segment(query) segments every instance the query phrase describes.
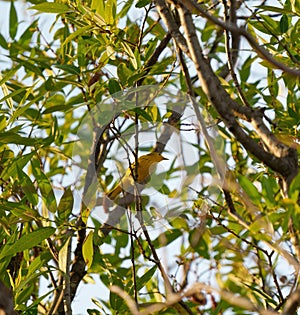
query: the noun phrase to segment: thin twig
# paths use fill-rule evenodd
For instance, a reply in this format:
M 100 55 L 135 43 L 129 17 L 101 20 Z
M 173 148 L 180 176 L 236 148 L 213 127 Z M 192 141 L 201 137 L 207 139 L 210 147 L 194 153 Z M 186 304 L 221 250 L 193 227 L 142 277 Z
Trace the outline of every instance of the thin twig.
M 266 254 L 267 258 L 268 258 L 268 262 L 272 273 L 273 280 L 275 284 L 279 297 L 279 301 L 281 304 L 284 300 L 284 298 L 278 281 L 277 276 L 275 272 L 275 267 L 273 265 L 272 256 L 274 252 L 270 253 L 272 254 Z

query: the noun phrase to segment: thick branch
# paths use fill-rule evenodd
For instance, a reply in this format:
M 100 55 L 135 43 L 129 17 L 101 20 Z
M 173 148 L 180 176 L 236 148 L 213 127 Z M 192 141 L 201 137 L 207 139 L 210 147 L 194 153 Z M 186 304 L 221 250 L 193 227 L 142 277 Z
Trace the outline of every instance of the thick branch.
M 1 281 L 0 283 L 0 314 L 13 315 L 15 315 L 16 314 L 14 310 L 13 299 L 11 290 L 10 290 L 4 286 L 4 285 Z
M 176 44 L 180 47 L 181 50 L 189 55 L 188 47 L 185 39 L 183 35 L 180 33 L 179 28 L 175 20 L 174 19 L 170 9 L 169 8 L 166 4 L 165 0 L 156 0 L 156 6 L 159 13 L 161 17 L 169 32 L 175 40 Z
M 269 130 L 263 122 L 263 116 L 261 112 L 245 106 L 242 106 L 231 98 L 230 96 L 222 86 L 218 78 L 215 74 L 208 60 L 204 56 L 198 40 L 194 24 L 190 12 L 180 5 L 177 5 L 183 27 L 187 38 L 182 41 L 183 36 L 178 35 L 179 30 L 176 24 L 175 28 L 173 21 L 168 19 L 173 19 L 172 15 L 162 16 L 162 20 L 167 21 L 167 27 L 174 27 L 173 31 L 169 29 L 171 34 L 176 34 L 175 40 L 180 39 L 177 43 L 180 48 L 187 53 L 195 64 L 198 76 L 202 84 L 203 89 L 218 112 L 226 125 L 236 138 L 245 148 L 248 151 L 272 169 L 283 176 L 285 183 L 285 190 L 298 171 L 298 160 L 296 150 L 287 146 L 279 141 Z M 235 116 L 236 114 L 252 123 L 262 141 L 266 144 L 267 149 L 260 145 L 245 132 L 239 124 Z M 164 14 L 168 12 L 168 7 L 165 2 L 165 9 L 160 8 L 160 13 Z M 163 0 L 158 0 L 161 7 L 163 4 Z

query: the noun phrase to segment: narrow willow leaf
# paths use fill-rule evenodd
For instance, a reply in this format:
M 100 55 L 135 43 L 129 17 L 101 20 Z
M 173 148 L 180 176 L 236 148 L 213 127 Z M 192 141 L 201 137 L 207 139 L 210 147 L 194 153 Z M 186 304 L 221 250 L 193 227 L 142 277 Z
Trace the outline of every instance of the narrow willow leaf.
M 55 228 L 51 227 L 44 227 L 36 230 L 28 234 L 25 234 L 20 237 L 14 244 L 8 244 L 4 246 L 0 254 L 0 260 L 6 257 L 7 256 L 11 256 L 16 254 L 17 253 L 33 247 L 38 245 L 47 238 L 51 236 L 55 232 Z
M 140 0 L 136 3 L 135 7 L 138 8 L 142 8 L 150 4 L 151 2 L 151 0 Z
M 75 41 L 73 40 L 77 38 L 82 35 L 83 35 L 92 30 L 93 27 L 89 25 L 85 26 L 76 30 L 76 31 L 70 34 L 65 40 L 62 45 L 62 47 L 66 45 L 70 42 Z
M 57 209 L 57 207 L 55 195 L 53 191 L 51 183 L 48 178 L 44 173 L 40 173 L 40 174 L 37 179 L 38 183 L 42 196 L 44 202 L 50 212 L 55 213 Z
M 10 11 L 9 28 L 9 33 L 11 38 L 14 39 L 17 33 L 18 25 L 18 19 L 16 10 L 14 5 L 14 1 L 11 1 Z
M 60 200 L 57 210 L 58 214 L 58 217 L 60 221 L 67 221 L 72 211 L 74 202 L 73 194 L 69 186 L 65 191 L 63 195 Z
M 127 81 L 132 75 L 133 74 L 131 70 L 123 63 L 122 63 L 118 65 L 117 70 L 118 77 L 123 85 L 125 85 Z
M 27 90 L 27 87 L 24 87 L 14 91 L 15 92 L 9 93 L 9 92 L 5 84 L 2 84 L 2 90 L 4 95 L 5 95 L 0 101 L 0 103 L 4 101 L 6 101 L 11 109 L 12 107 L 13 109 L 12 98 L 15 96 Z M 1 76 L 0 78 L 1 80 Z
M 280 23 L 279 24 L 281 33 L 283 34 L 287 32 L 289 28 L 289 23 L 287 15 L 284 14 L 284 16 L 283 14 L 280 20 Z
M 2 143 L 11 144 L 16 144 L 29 146 L 33 146 L 42 142 L 43 140 L 39 138 L 33 138 L 23 137 L 18 134 L 14 132 L 12 132 L 8 131 L 10 132 L 1 133 L 0 136 L 0 140 Z
M 66 13 L 70 11 L 70 9 L 66 4 L 60 3 L 46 2 L 44 2 L 33 6 L 28 9 L 33 10 L 35 10 L 46 13 Z
M 125 42 L 121 42 L 121 47 L 122 45 L 125 52 L 126 52 L 131 62 L 134 69 L 137 69 L 138 68 L 138 64 L 135 56 L 132 50 L 129 45 Z
M 36 206 L 38 203 L 38 195 L 36 189 L 29 176 L 24 172 L 20 169 L 18 169 L 18 175 L 21 186 L 25 195 L 27 199 L 31 204 Z
M 0 32 L 0 46 L 5 49 L 8 49 L 8 44 L 6 40 L 2 34 Z
M 6 118 L 4 115 L 1 115 L 0 118 L 0 132 L 5 129 L 7 125 Z
M 67 268 L 67 264 L 68 260 L 69 250 L 70 238 L 67 239 L 67 240 L 60 250 L 58 255 L 59 267 L 60 270 L 65 273 L 68 271 Z
M 92 231 L 90 231 L 90 232 L 86 238 L 83 245 L 82 251 L 84 260 L 88 268 L 92 265 L 94 253 L 93 246 L 93 235 L 94 235 Z
M 148 282 L 153 276 L 157 269 L 157 266 L 153 266 L 152 268 L 147 271 L 144 275 L 137 279 L 137 289 L 138 291 L 142 289 Z
M 242 187 L 247 194 L 254 203 L 260 203 L 261 199 L 261 196 L 254 184 L 245 176 L 241 176 L 237 179 L 239 179 L 239 182 Z
M 104 16 L 106 23 L 110 25 L 114 25 L 116 22 L 116 0 L 107 0 L 105 4 L 105 9 Z
M 14 178 L 16 177 L 18 173 L 18 169 L 23 169 L 27 164 L 33 157 L 36 153 L 35 152 L 31 152 L 27 154 L 25 154 L 14 159 L 10 165 L 5 169 L 5 172 L 2 172 L 2 180 L 6 180 L 10 177 Z M 1 138 L 1 133 L 0 135 L 0 140 Z
M 109 90 L 109 93 L 112 95 L 116 93 L 121 91 L 122 89 L 122 88 L 119 82 L 115 79 L 110 79 L 109 82 L 108 86 Z

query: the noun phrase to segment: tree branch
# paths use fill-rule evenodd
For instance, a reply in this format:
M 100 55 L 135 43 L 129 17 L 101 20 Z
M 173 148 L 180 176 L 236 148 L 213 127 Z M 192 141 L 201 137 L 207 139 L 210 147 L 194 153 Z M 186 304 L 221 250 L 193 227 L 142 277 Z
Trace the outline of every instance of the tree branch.
M 287 193 L 287 188 L 291 181 L 296 175 L 298 171 L 298 159 L 296 149 L 288 146 L 279 141 L 270 131 L 263 122 L 263 115 L 261 111 L 244 106 L 234 101 L 222 86 L 218 78 L 215 74 L 210 64 L 209 60 L 204 57 L 203 53 L 198 40 L 195 28 L 190 12 L 184 7 L 177 3 L 177 6 L 181 21 L 183 27 L 186 35 L 186 39 L 178 34 L 179 30 L 172 17 L 166 4 L 163 0 L 158 0 L 160 8 L 159 11 L 162 15 L 162 19 L 166 22 L 168 27 L 171 27 L 175 29 L 169 29 L 170 33 L 176 35 L 175 40 L 179 47 L 190 56 L 196 67 L 196 70 L 204 91 L 208 96 L 211 102 L 228 128 L 245 148 L 249 152 L 263 162 L 272 169 L 282 175 L 284 183 L 283 192 Z M 267 150 L 248 135 L 239 124 L 235 116 L 235 114 L 252 123 L 258 135 L 266 146 Z M 166 7 L 162 8 L 163 4 Z M 179 37 L 179 42 L 176 41 Z
M 216 25 L 220 26 L 220 27 L 229 31 L 232 33 L 240 35 L 247 39 L 248 42 L 260 57 L 268 62 L 274 67 L 299 78 L 300 74 L 300 69 L 291 68 L 282 63 L 276 59 L 265 49 L 257 43 L 256 39 L 252 37 L 250 33 L 243 28 L 238 27 L 229 22 L 229 23 L 223 21 L 219 19 L 207 12 L 205 8 L 200 4 L 199 4 L 194 0 L 179 0 L 179 2 L 192 12 L 196 12 L 210 21 Z

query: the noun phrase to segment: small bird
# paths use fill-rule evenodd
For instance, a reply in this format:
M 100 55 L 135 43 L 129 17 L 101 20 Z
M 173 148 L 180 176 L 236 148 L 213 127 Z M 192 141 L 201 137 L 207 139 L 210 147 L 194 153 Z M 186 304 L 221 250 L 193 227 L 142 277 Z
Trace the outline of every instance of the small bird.
M 150 176 L 154 169 L 157 163 L 167 159 L 157 152 L 151 152 L 151 153 L 139 157 L 138 160 L 137 174 L 136 175 L 135 182 L 139 184 L 145 184 L 149 180 Z M 134 179 L 133 175 L 135 171 L 135 163 L 132 163 L 130 167 L 128 168 L 118 184 L 111 190 L 107 193 L 107 197 L 112 200 L 115 200 L 122 191 L 126 193 L 130 192 L 132 193 L 134 189 Z

